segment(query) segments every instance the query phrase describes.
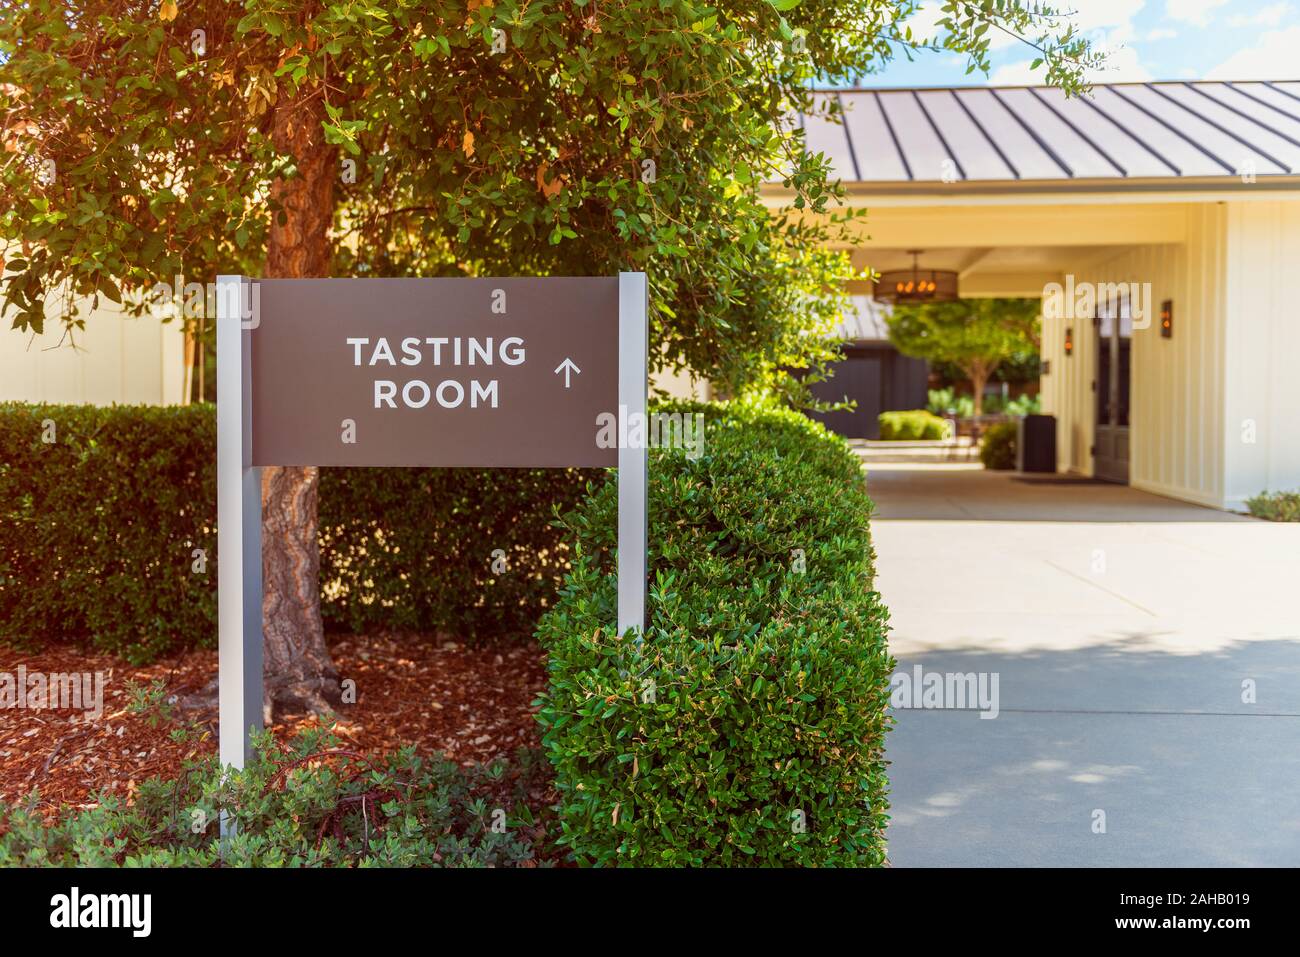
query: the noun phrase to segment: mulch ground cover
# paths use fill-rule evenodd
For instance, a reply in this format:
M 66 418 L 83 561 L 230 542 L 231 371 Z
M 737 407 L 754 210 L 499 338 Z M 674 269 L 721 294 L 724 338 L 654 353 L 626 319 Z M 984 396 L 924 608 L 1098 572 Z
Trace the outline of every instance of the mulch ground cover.
M 532 702 L 545 686 L 545 655 L 534 642 L 466 643 L 418 635 L 380 634 L 371 636 L 327 636 L 341 678 L 356 681 L 357 703 L 341 706 L 337 719 L 325 722 L 351 749 L 373 757 L 411 744 L 422 754 L 442 753 L 465 765 L 512 757 L 518 748 L 538 749 L 541 740 Z M 218 671 L 216 651 L 199 651 L 173 656 L 144 667 L 131 667 L 116 659 L 64 645 L 33 653 L 0 646 L 0 672 L 84 673 L 104 673 L 104 713 L 96 720 L 85 721 L 79 712 L 21 707 L 0 709 L 0 803 L 27 803 L 35 789 L 39 794 L 33 808 L 48 816 L 64 808 L 93 807 L 97 791 L 130 798 L 140 780 L 177 775 L 185 758 L 216 751 L 216 713 L 186 716 L 207 726 L 210 733 L 197 742 L 175 743 L 168 734 L 184 717 L 171 722 L 130 710 L 130 683 L 144 687 L 163 681 L 166 695 L 182 695 L 202 688 Z M 308 716 L 284 720 L 270 728 L 278 740 L 287 740 L 305 726 L 320 726 L 320 718 Z M 556 800 L 548 781 L 531 786 L 527 802 L 536 813 Z

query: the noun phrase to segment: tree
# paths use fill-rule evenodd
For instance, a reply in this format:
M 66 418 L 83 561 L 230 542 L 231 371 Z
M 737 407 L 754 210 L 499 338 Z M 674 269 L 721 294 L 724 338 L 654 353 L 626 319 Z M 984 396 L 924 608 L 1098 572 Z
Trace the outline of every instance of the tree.
M 971 383 L 975 415 L 981 415 L 984 387 L 1001 362 L 1039 349 L 1040 299 L 971 299 L 946 302 L 898 304 L 887 319 L 891 341 L 906 355 L 937 362 L 949 362 L 957 366 Z
M 811 82 L 844 83 L 897 53 L 923 47 L 906 26 L 911 0 L 743 0 L 716 6 L 683 0 L 124 0 L 0 0 L 0 116 L 4 125 L 0 249 L 22 248 L 7 264 L 3 298 L 17 328 L 41 329 L 49 296 L 65 292 L 120 301 L 177 274 L 206 281 L 223 272 L 267 277 L 599 274 L 642 268 L 652 279 L 652 361 L 657 369 L 690 369 L 732 392 L 768 386 L 796 396 L 801 386 L 781 370 L 823 366 L 834 354 L 825 337 L 841 309 L 849 262 L 832 241 L 846 236 L 843 216 L 808 217 L 832 210 L 842 191 L 827 181 L 828 159 L 804 151 L 802 133 L 787 121 L 793 111 L 814 112 Z M 319 621 L 315 469 L 271 469 L 264 481 L 267 693 L 280 706 L 323 710 L 338 695 Z M 1038 48 L 1049 80 L 1075 91 L 1096 57 L 1054 10 L 1013 0 L 948 0 L 944 37 L 928 46 L 962 52 L 987 71 L 988 31 L 1012 33 Z M 792 208 L 775 214 L 759 199 L 759 184 L 776 178 L 794 190 Z M 74 296 L 64 295 L 60 315 L 69 333 L 83 327 Z

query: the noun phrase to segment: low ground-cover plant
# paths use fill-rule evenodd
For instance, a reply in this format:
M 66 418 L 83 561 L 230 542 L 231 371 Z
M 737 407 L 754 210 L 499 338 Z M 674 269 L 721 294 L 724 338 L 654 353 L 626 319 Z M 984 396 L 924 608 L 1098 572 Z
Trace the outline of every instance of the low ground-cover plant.
M 1246 505 L 1251 515 L 1271 521 L 1282 522 L 1300 522 L 1300 490 L 1292 491 L 1264 492 L 1247 500 Z
M 1015 422 L 994 424 L 985 431 L 980 447 L 980 459 L 986 469 L 995 470 L 1010 470 L 1016 467 L 1017 455 L 1016 444 L 1018 436 L 1018 427 Z
M 1001 414 L 1009 416 L 1023 416 L 1041 413 L 1041 398 L 1037 395 L 1031 395 L 1026 393 L 1004 400 L 999 394 L 987 397 L 984 406 L 985 414 Z
M 930 389 L 927 393 L 927 410 L 938 415 L 954 415 L 960 418 L 971 418 L 974 414 L 974 403 L 971 395 L 957 394 L 953 387 L 949 386 L 939 389 Z M 1039 414 L 1041 410 L 1041 396 L 1023 393 L 1008 400 L 997 394 L 985 395 L 983 403 L 983 413 L 1016 416 Z
M 463 768 L 440 757 L 420 758 L 409 748 L 375 761 L 345 749 L 339 741 L 320 731 L 305 733 L 283 749 L 266 735 L 258 737 L 255 756 L 244 771 L 223 776 L 214 755 L 189 762 L 176 778 L 144 780 L 129 806 L 117 797 L 101 796 L 95 808 L 63 812 L 53 823 L 23 808 L 0 808 L 0 866 L 197 866 L 331 867 L 336 866 L 538 866 L 532 847 L 542 828 L 521 797 L 545 770 L 536 757 L 521 751 L 519 763 Z M 237 834 L 223 842 L 219 832 L 223 811 L 236 826 Z
M 871 509 L 859 462 L 843 441 L 796 412 L 733 405 L 690 407 L 707 415 L 705 454 L 695 461 L 668 451 L 651 453 L 649 622 L 643 641 L 614 634 L 616 490 L 612 482 L 568 520 L 577 555 L 557 605 L 541 621 L 538 635 L 549 652 L 550 686 L 541 703 L 544 745 L 557 773 L 563 842 L 581 864 L 684 865 L 871 865 L 883 863 L 887 804 L 883 749 L 891 660 L 886 647 L 886 611 L 875 588 L 868 520 Z
M 949 433 L 948 423 L 942 418 L 927 410 L 906 410 L 880 413 L 878 417 L 880 439 L 885 440 L 941 440 L 947 438 Z
M 35 650 L 50 639 L 82 640 L 140 665 L 168 652 L 216 645 L 216 432 L 213 406 L 165 407 L 132 406 L 100 407 L 0 403 L 0 641 Z M 538 615 L 554 595 L 568 560 L 562 538 L 553 524 L 555 510 L 570 510 L 603 473 L 594 470 L 322 469 L 319 491 L 322 613 L 328 625 L 358 631 L 377 626 L 427 632 L 446 631 L 465 637 L 532 632 Z
M 939 389 L 930 389 L 927 393 L 927 410 L 940 416 L 947 415 L 955 415 L 963 418 L 967 418 L 973 415 L 974 405 L 972 396 L 957 393 L 953 387 L 949 386 Z

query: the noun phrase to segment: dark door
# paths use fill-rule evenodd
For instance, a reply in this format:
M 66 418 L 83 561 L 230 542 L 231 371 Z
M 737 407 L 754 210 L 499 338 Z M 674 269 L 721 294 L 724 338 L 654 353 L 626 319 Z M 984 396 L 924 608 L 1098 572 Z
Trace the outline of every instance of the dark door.
M 1095 380 L 1096 416 L 1094 455 L 1094 474 L 1097 479 L 1126 484 L 1129 480 L 1130 450 L 1130 384 L 1132 329 L 1131 315 L 1127 298 L 1122 298 L 1116 303 L 1099 303 L 1095 322 L 1097 367 Z
M 856 401 L 857 407 L 852 412 L 808 413 L 834 432 L 849 438 L 879 439 L 879 413 L 887 411 L 925 408 L 927 400 L 928 366 L 925 361 L 904 356 L 887 343 L 858 342 L 845 347 L 843 360 L 832 364 L 829 369 L 830 377 L 824 381 L 810 384 L 810 390 L 817 399 L 828 402 Z
M 839 402 L 847 399 L 857 402 L 855 410 L 827 413 L 810 413 L 811 417 L 821 422 L 834 432 L 847 437 L 871 439 L 878 438 L 878 416 L 883 410 L 883 357 L 880 352 L 854 349 L 850 349 L 843 360 L 833 364 L 831 377 L 810 386 L 813 396 L 825 402 Z

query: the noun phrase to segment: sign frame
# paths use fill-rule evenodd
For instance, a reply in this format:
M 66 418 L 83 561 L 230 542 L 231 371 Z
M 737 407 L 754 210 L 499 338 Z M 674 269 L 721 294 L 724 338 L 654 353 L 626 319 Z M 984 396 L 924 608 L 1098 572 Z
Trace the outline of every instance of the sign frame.
M 251 757 L 251 733 L 263 729 L 262 528 L 261 467 L 252 465 L 252 334 L 262 317 L 246 317 L 243 304 L 255 301 L 248 286 L 256 280 L 240 275 L 220 275 L 217 279 L 217 349 L 219 756 L 222 767 L 242 769 Z M 617 626 L 620 636 L 632 631 L 639 642 L 644 632 L 647 578 L 648 441 L 635 448 L 621 441 L 617 453 Z M 621 421 L 647 421 L 648 371 L 648 284 L 645 272 L 621 272 L 618 276 L 618 327 L 617 412 Z M 223 814 L 222 833 L 231 830 Z

